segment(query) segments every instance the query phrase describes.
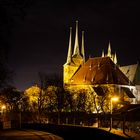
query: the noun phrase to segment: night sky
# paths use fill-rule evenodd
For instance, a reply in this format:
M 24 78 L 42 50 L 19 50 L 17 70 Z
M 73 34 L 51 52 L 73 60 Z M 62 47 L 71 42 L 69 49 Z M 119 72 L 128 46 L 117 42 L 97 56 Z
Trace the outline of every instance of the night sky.
M 38 72 L 44 72 L 48 74 L 53 73 L 62 74 L 63 65 L 66 61 L 68 47 L 69 35 L 69 27 L 72 26 L 73 36 L 73 43 L 74 45 L 75 27 L 75 21 L 78 20 L 79 22 L 79 45 L 81 45 L 81 31 L 85 30 L 85 48 L 86 58 L 91 57 L 101 56 L 102 48 L 106 53 L 108 46 L 108 42 L 110 41 L 113 53 L 116 51 L 118 59 L 118 63 L 121 65 L 125 65 L 137 63 L 140 59 L 139 53 L 140 51 L 140 10 L 138 2 L 131 0 L 119 0 L 113 1 L 105 0 L 103 1 L 99 0 L 92 2 L 86 2 L 67 1 L 63 2 L 59 1 L 59 3 L 52 0 L 38 0 L 26 11 L 26 15 L 19 25 L 13 29 L 11 40 L 11 49 L 9 58 L 9 62 L 10 68 L 14 70 L 15 74 L 13 78 L 13 85 L 19 89 L 23 90 L 31 86 L 37 82 L 38 76 Z

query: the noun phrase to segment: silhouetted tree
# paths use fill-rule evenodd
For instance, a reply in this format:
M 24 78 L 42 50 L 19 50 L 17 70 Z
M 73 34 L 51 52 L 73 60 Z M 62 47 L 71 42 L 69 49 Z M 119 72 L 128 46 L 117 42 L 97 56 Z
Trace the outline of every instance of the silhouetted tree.
M 78 94 L 78 99 L 77 110 L 81 112 L 86 112 L 85 103 L 86 105 L 86 94 L 81 92 Z
M 19 107 L 18 109 L 19 102 L 22 97 L 22 92 L 17 90 L 15 87 L 7 87 L 9 88 L 4 88 L 0 93 L 0 98 L 1 102 L 7 106 L 7 110 L 12 111 L 18 111 Z
M 39 72 L 39 88 L 41 89 L 39 94 L 38 107 L 39 110 L 37 111 L 41 112 L 41 109 L 44 102 L 47 101 L 49 102 L 49 105 L 50 109 L 57 110 L 59 110 L 59 112 L 62 108 L 64 96 L 64 90 L 62 85 L 62 81 L 61 77 L 60 77 L 56 74 L 51 74 L 49 75 L 42 72 Z
M 68 91 L 64 89 L 64 94 L 65 92 L 64 97 L 64 107 L 63 105 L 64 111 L 69 112 L 70 112 L 75 109 L 72 108 L 74 107 L 73 104 L 73 96 L 70 91 Z

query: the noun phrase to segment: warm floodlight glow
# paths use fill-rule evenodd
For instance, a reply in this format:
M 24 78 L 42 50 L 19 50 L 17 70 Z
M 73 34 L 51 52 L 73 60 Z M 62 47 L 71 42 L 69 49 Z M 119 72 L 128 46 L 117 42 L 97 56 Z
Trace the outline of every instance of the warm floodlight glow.
M 2 110 L 6 109 L 6 106 L 4 104 L 1 108 Z
M 116 102 L 120 99 L 117 97 L 113 97 L 111 98 L 110 109 L 111 116 L 110 121 L 110 127 L 109 131 L 111 131 L 112 127 L 112 122 L 113 124 L 112 118 L 112 114 L 113 106 L 113 102 Z
M 116 102 L 117 101 L 120 99 L 117 97 L 112 97 L 111 100 Z
M 71 79 L 71 83 L 72 82 L 75 80 Z

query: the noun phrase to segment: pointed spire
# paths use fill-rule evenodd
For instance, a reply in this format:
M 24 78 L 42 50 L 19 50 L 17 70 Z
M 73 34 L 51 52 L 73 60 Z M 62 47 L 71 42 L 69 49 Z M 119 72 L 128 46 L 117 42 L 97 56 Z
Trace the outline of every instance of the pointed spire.
M 78 55 L 77 54 L 80 55 L 79 47 L 78 34 L 78 21 L 76 21 L 76 27 L 75 40 L 74 50 L 73 55 L 76 55 L 74 54 Z
M 114 59 L 114 63 L 117 64 L 117 56 L 115 51 Z
M 105 57 L 104 50 L 102 50 L 102 57 Z
M 69 45 L 67 58 L 67 62 L 65 63 L 70 63 L 71 62 L 72 52 L 72 27 L 70 27 L 70 32 L 69 41 Z
M 109 40 L 108 51 L 107 56 L 111 57 L 111 45 Z
M 82 31 L 82 43 L 81 52 L 83 59 L 84 64 L 85 62 L 85 57 L 84 44 L 84 31 Z

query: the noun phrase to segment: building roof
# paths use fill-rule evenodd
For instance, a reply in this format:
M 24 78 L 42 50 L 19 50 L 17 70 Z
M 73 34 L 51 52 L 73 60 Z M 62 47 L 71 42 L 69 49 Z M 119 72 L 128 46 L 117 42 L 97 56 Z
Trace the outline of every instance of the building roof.
M 121 65 L 120 70 L 127 76 L 130 81 L 136 84 L 140 84 L 140 68 L 138 64 L 132 64 L 134 65 L 122 66 Z
M 89 58 L 86 62 L 86 63 L 82 65 L 76 73 L 72 76 L 71 80 L 71 84 L 86 84 L 90 85 L 101 84 L 113 84 L 126 85 L 130 84 L 130 82 L 128 78 L 125 75 L 118 67 L 118 66 L 114 64 L 110 57 L 98 57 L 94 58 Z
M 122 66 L 121 65 L 120 69 L 129 79 L 129 80 L 133 82 L 134 80 L 134 79 L 138 65 L 139 64 L 132 64 L 134 65 Z
M 140 85 L 140 66 L 138 65 L 135 77 L 133 83 L 135 83 L 135 85 Z

